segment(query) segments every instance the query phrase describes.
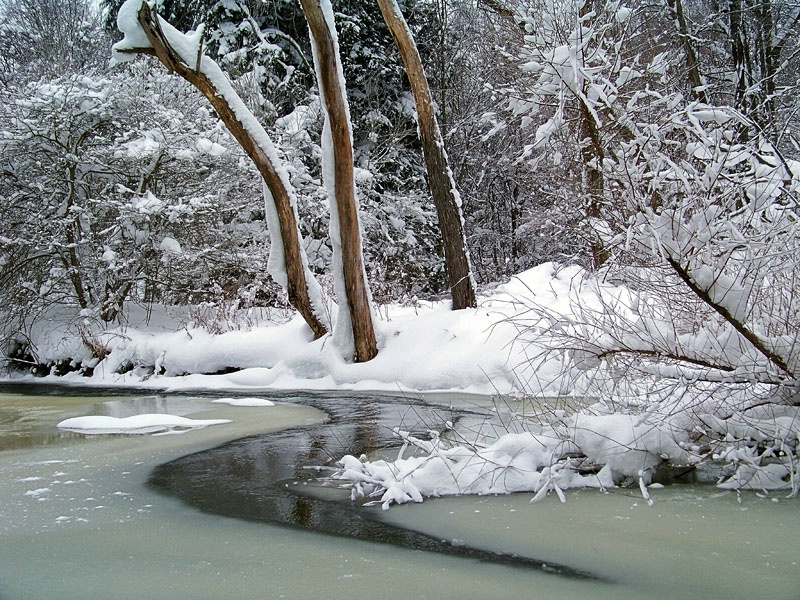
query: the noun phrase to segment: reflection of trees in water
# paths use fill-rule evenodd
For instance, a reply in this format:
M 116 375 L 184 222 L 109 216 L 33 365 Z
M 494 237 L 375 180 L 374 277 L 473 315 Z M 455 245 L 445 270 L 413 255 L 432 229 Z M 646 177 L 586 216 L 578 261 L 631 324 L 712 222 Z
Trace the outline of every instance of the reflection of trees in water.
M 292 522 L 304 528 L 310 528 L 312 525 L 312 518 L 314 513 L 312 502 L 306 498 L 301 497 L 297 497 L 295 501 L 292 513 Z
M 541 570 L 572 577 L 593 578 L 590 574 L 531 558 L 507 555 L 466 546 L 456 546 L 426 534 L 404 529 L 380 520 L 381 509 L 357 507 L 347 499 L 313 493 L 306 484 L 318 483 L 319 473 L 316 467 L 328 465 L 345 454 L 359 455 L 394 444 L 392 428 L 398 425 L 416 435 L 423 435 L 430 429 L 439 429 L 447 421 L 456 422 L 462 413 L 432 407 L 399 398 L 311 397 L 306 402 L 329 413 L 330 421 L 326 424 L 295 428 L 275 433 L 248 437 L 159 466 L 153 472 L 149 483 L 181 498 L 192 506 L 211 513 L 240 518 L 259 520 L 363 540 Z

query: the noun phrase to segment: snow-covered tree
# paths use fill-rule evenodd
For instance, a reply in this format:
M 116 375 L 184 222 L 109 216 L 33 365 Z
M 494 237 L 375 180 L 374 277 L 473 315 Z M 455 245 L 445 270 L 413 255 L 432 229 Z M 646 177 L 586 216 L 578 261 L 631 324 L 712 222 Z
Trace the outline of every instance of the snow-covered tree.
M 694 99 L 700 91 L 707 99 L 715 94 L 673 76 L 684 71 L 685 60 L 693 52 L 668 43 L 668 36 L 645 50 L 637 40 L 649 30 L 643 6 L 633 11 L 620 2 L 579 2 L 565 6 L 549 5 L 543 19 L 525 19 L 527 31 L 522 69 L 533 78 L 527 92 L 511 99 L 512 108 L 537 129 L 525 154 L 542 157 L 563 156 L 569 151 L 581 167 L 583 184 L 579 190 L 588 196 L 586 212 L 595 234 L 595 264 L 611 259 L 614 265 L 625 265 L 623 281 L 665 282 L 655 303 L 676 323 L 684 347 L 688 343 L 681 328 L 686 324 L 699 345 L 687 353 L 660 345 L 666 341 L 654 330 L 631 336 L 659 356 L 671 359 L 682 357 L 733 371 L 736 363 L 750 364 L 749 380 L 796 378 L 793 339 L 787 341 L 797 308 L 755 281 L 780 277 L 766 262 L 774 253 L 787 261 L 776 271 L 793 272 L 792 213 L 796 204 L 792 166 L 770 142 L 762 127 L 734 108 L 706 104 Z M 734 360 L 727 345 L 719 356 L 703 342 L 721 337 L 699 330 L 721 320 L 743 347 Z M 655 16 L 682 14 L 680 3 L 673 3 Z M 656 276 L 628 265 L 646 265 L 667 271 Z M 689 296 L 688 304 L 670 291 L 676 287 Z M 742 358 L 752 351 L 766 362 Z M 606 260 L 598 261 L 597 248 L 601 249 Z M 630 340 L 617 346 L 636 348 Z M 615 354 L 612 343 L 606 350 L 609 356 Z M 773 369 L 771 377 L 764 376 L 763 369 Z M 794 287 L 787 281 L 776 288 Z M 701 76 L 689 75 L 692 84 Z
M 95 4 L 88 0 L 1 0 L 0 5 L 0 85 L 19 84 L 41 77 L 53 78 L 76 72 L 91 74 L 101 69 L 110 43 L 101 26 L 101 16 Z
M 2 143 L 4 164 L 2 182 L 4 213 L 4 250 L 17 259 L 4 261 L 7 278 L 25 273 L 19 291 L 52 298 L 65 293 L 71 295 L 82 309 L 87 309 L 100 300 L 101 291 L 97 290 L 86 263 L 92 263 L 94 219 L 92 205 L 112 182 L 106 147 L 102 144 L 108 129 L 113 127 L 113 103 L 109 96 L 109 81 L 81 76 L 71 76 L 48 83 L 27 84 L 23 98 L 11 98 L 4 105 Z M 31 272 L 40 280 L 25 281 Z M 31 263 L 40 263 L 36 270 Z
M 130 0 L 119 9 L 118 24 L 126 37 L 114 46 L 116 59 L 123 62 L 138 53 L 154 54 L 170 72 L 175 72 L 196 87 L 210 102 L 231 133 L 252 160 L 263 179 L 266 212 L 272 226 L 272 248 L 267 268 L 275 279 L 286 288 L 291 303 L 300 313 L 316 336 L 320 338 L 329 328 L 324 322 L 326 311 L 320 289 L 308 266 L 297 223 L 297 211 L 293 188 L 281 164 L 275 148 L 267 133 L 232 88 L 229 81 L 216 63 L 203 54 L 202 29 L 190 35 L 182 34 L 150 10 L 148 5 L 140 0 Z
M 363 260 L 360 219 L 355 186 L 352 129 L 336 29 L 332 8 L 328 0 L 301 0 L 311 35 L 314 60 L 325 117 L 322 143 L 323 151 L 323 176 L 328 192 L 331 215 L 330 232 L 333 249 L 333 264 L 336 292 L 340 307 L 334 338 L 346 349 L 352 344 L 356 361 L 365 362 L 377 356 L 377 345 L 373 323 L 373 313 Z
M 155 76 L 137 67 L 105 77 L 70 76 L 45 83 L 33 83 L 5 95 L 0 117 L 0 143 L 3 147 L 0 198 L 6 218 L 2 224 L 2 293 L 7 310 L 16 305 L 27 320 L 37 317 L 40 309 L 55 304 L 73 305 L 85 310 L 85 315 L 114 321 L 127 301 L 179 303 L 207 301 L 219 297 L 234 298 L 258 287 L 263 259 L 263 211 L 256 200 L 258 189 L 245 189 L 255 174 L 242 167 L 243 157 L 218 120 L 187 87 L 166 81 L 166 75 Z
M 436 217 L 425 195 L 425 170 L 418 141 L 413 106 L 401 61 L 376 4 L 347 0 L 334 2 L 341 45 L 348 50 L 342 54 L 342 68 L 346 78 L 354 141 L 354 158 L 362 203 L 366 266 L 374 293 L 386 298 L 440 294 L 448 288 L 441 262 L 442 249 L 435 232 Z M 223 2 L 210 1 L 193 4 L 193 11 L 185 11 L 182 3 L 163 3 L 164 14 L 174 15 L 185 30 L 204 24 L 204 49 L 230 77 L 234 89 L 274 138 L 280 154 L 298 169 L 292 183 L 297 186 L 301 228 L 311 254 L 309 261 L 324 284 L 332 250 L 327 239 L 328 211 L 321 210 L 322 190 L 320 184 L 320 140 L 323 120 L 313 69 L 307 25 L 298 2 L 285 0 L 267 5 L 259 1 L 240 0 Z M 407 1 L 401 3 L 412 31 L 417 32 L 428 25 L 429 4 Z M 104 3 L 115 17 L 120 1 Z M 429 52 L 430 44 L 420 43 L 421 53 Z

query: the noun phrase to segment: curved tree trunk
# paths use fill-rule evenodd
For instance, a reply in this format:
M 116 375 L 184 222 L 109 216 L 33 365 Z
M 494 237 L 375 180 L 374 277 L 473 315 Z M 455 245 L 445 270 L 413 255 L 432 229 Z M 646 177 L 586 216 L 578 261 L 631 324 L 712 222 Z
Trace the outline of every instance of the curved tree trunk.
M 317 77 L 325 111 L 325 130 L 323 134 L 323 169 L 329 190 L 332 183 L 331 220 L 336 219 L 336 226 L 332 226 L 332 243 L 334 247 L 334 269 L 341 271 L 335 274 L 337 281 L 337 300 L 347 304 L 346 312 L 340 309 L 335 335 L 344 334 L 344 327 L 348 317 L 352 330 L 356 362 L 365 362 L 377 356 L 377 344 L 374 331 L 370 298 L 363 263 L 360 225 L 355 190 L 352 138 L 349 114 L 340 67 L 339 53 L 333 23 L 326 17 L 325 10 L 332 10 L 327 0 L 300 0 L 311 34 Z M 330 153 L 334 161 L 330 165 Z
M 378 0 L 378 4 L 404 63 L 416 105 L 420 133 L 427 170 L 430 190 L 436 207 L 443 240 L 446 267 L 454 310 L 476 306 L 475 288 L 468 251 L 464 234 L 461 201 L 450 170 L 444 144 L 435 113 L 433 100 L 418 50 L 405 20 L 395 0 Z
M 273 236 L 280 235 L 285 263 L 286 278 L 285 285 L 290 303 L 298 310 L 317 338 L 325 334 L 327 329 L 320 316 L 324 308 L 318 305 L 321 297 L 316 291 L 318 287 L 307 266 L 301 243 L 293 197 L 288 185 L 264 144 L 266 132 L 257 139 L 256 134 L 242 122 L 246 118 L 251 125 L 256 122 L 252 114 L 243 115 L 241 107 L 237 112 L 201 68 L 201 62 L 214 63 L 209 58 L 202 55 L 202 46 L 198 52 L 196 64 L 189 65 L 171 45 L 162 30 L 158 15 L 153 14 L 146 2 L 142 2 L 138 15 L 138 20 L 152 48 L 119 49 L 119 51 L 155 55 L 171 73 L 176 73 L 193 85 L 209 100 L 226 127 L 252 160 L 262 177 L 273 199 L 280 226 L 280 232 L 271 232 Z M 314 285 L 315 293 L 310 293 L 308 285 Z

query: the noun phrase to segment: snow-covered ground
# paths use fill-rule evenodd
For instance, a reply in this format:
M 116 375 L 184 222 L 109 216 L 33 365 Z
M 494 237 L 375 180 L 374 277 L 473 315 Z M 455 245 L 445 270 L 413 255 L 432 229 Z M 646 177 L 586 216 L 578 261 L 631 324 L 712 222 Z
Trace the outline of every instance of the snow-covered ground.
M 597 306 L 599 295 L 621 299 L 629 292 L 586 275 L 581 269 L 548 263 L 526 272 L 482 295 L 477 309 L 450 311 L 447 302 L 381 307 L 376 318 L 380 350 L 377 358 L 360 365 L 347 360 L 330 336 L 314 341 L 302 320 L 253 324 L 216 335 L 192 322 L 185 312 L 170 320 L 168 309 L 148 313 L 148 320 L 131 315 L 124 326 L 92 331 L 92 340 L 109 351 L 88 379 L 76 373 L 49 379 L 85 385 L 115 385 L 167 389 L 223 389 L 240 390 L 292 389 L 377 391 L 421 395 L 444 391 L 493 396 L 533 396 L 539 408 L 522 415 L 508 415 L 514 425 L 506 435 L 468 438 L 445 423 L 424 440 L 397 429 L 399 453 L 394 461 L 343 456 L 338 477 L 353 489 L 353 496 L 371 496 L 385 507 L 430 496 L 532 491 L 538 498 L 570 488 L 638 485 L 645 498 L 659 468 L 697 470 L 703 479 L 729 488 L 798 491 L 797 453 L 800 430 L 800 407 L 785 405 L 750 406 L 753 400 L 732 393 L 726 402 L 702 387 L 675 382 L 672 394 L 645 388 L 643 394 L 620 399 L 615 378 L 602 377 L 604 365 L 569 367 L 570 352 L 546 346 L 545 319 L 537 330 L 540 310 L 570 317 L 578 306 Z M 91 323 L 77 321 L 70 328 L 54 321 L 41 324 L 33 337 L 39 361 L 93 361 L 84 340 Z M 109 423 L 81 423 L 82 427 L 108 428 Z
M 284 319 L 284 313 L 275 312 L 276 320 L 254 324 L 252 315 L 246 315 L 247 325 L 228 323 L 229 332 L 213 334 L 197 320 L 197 315 L 178 308 L 152 307 L 147 311 L 131 305 L 124 325 L 97 331 L 91 322 L 62 313 L 40 322 L 32 333 L 38 362 L 51 363 L 67 359 L 78 363 L 95 364 L 79 330 L 92 329 L 92 339 L 110 352 L 95 368 L 89 379 L 76 372 L 53 380 L 90 385 L 117 385 L 163 389 L 343 389 L 403 393 L 449 391 L 486 395 L 517 395 L 531 393 L 555 396 L 571 393 L 557 358 L 533 365 L 530 344 L 515 344 L 519 332 L 516 318 L 528 312 L 533 304 L 559 311 L 568 311 L 576 294 L 580 294 L 584 272 L 576 267 L 562 268 L 550 262 L 522 274 L 481 296 L 478 308 L 451 312 L 448 302 L 382 306 L 377 310 L 376 325 L 380 351 L 376 358 L 360 365 L 346 359 L 329 335 L 315 341 L 301 318 Z

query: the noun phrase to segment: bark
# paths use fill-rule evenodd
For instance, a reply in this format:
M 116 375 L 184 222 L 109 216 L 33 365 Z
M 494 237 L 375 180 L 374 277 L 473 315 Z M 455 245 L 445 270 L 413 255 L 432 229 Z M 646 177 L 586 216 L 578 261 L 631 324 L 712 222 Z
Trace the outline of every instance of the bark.
M 752 117 L 752 101 L 746 93 L 754 81 L 754 74 L 749 42 L 743 25 L 743 7 L 742 0 L 729 0 L 728 10 L 731 47 L 731 54 L 734 64 L 735 78 L 735 106 L 748 116 Z
M 478 5 L 494 13 L 504 20 L 516 37 L 523 38 L 526 32 L 524 23 L 519 20 L 515 12 L 508 6 L 498 0 L 478 0 Z
M 377 344 L 374 331 L 371 306 L 363 262 L 360 224 L 355 195 L 354 169 L 352 139 L 348 109 L 340 75 L 338 50 L 319 0 L 301 0 L 301 4 L 312 35 L 320 90 L 326 113 L 326 124 L 330 131 L 334 163 L 334 199 L 339 225 L 341 248 L 341 266 L 346 298 L 338 299 L 347 302 L 351 322 L 356 362 L 364 362 L 377 356 Z
M 194 86 L 208 99 L 227 128 L 252 160 L 270 191 L 274 200 L 280 222 L 280 234 L 283 246 L 287 279 L 287 292 L 290 303 L 298 310 L 317 338 L 327 333 L 327 329 L 318 316 L 309 293 L 308 280 L 311 276 L 305 265 L 295 210 L 288 190 L 271 159 L 239 119 L 225 98 L 221 95 L 207 76 L 200 71 L 199 66 L 202 57 L 201 50 L 194 65 L 187 65 L 172 47 L 162 31 L 157 16 L 152 13 L 147 3 L 143 2 L 137 17 L 152 47 L 130 50 L 134 52 L 155 55 L 171 73 L 176 73 Z
M 516 18 L 514 11 L 503 3 L 498 0 L 479 0 L 478 4 L 483 6 L 491 10 L 504 19 L 513 21 L 517 25 Z
M 71 216 L 70 211 L 74 204 L 75 197 L 77 193 L 76 188 L 76 169 L 74 165 L 67 168 L 67 190 L 63 210 L 65 242 L 65 252 L 59 252 L 60 258 L 67 272 L 75 293 L 78 304 L 82 310 L 88 308 L 92 302 L 91 289 L 85 285 L 83 274 L 84 270 L 78 251 L 78 247 L 82 237 L 79 217 Z M 75 152 L 82 139 L 74 147 Z
M 678 33 L 681 39 L 686 61 L 687 71 L 693 97 L 703 103 L 710 103 L 704 87 L 704 81 L 700 71 L 698 58 L 691 35 L 689 31 L 683 7 L 683 0 L 667 0 L 668 5 L 678 30 Z
M 602 169 L 604 154 L 603 144 L 597 122 L 588 104 L 587 90 L 585 84 L 579 97 L 579 124 L 580 148 L 586 189 L 588 198 L 586 212 L 588 218 L 593 221 L 602 219 L 602 210 L 605 186 L 605 179 Z M 594 268 L 599 268 L 609 260 L 610 254 L 597 233 L 593 233 L 590 243 Z M 586 1 L 581 8 L 580 16 L 586 27 L 591 27 L 591 19 L 590 14 L 596 7 L 592 2 Z
M 460 199 L 450 170 L 441 134 L 434 109 L 434 103 L 418 50 L 404 18 L 395 0 L 378 0 L 378 4 L 403 60 L 416 105 L 419 128 L 427 170 L 430 190 L 436 207 L 443 240 L 446 267 L 454 310 L 477 306 L 470 261 L 464 233 Z

